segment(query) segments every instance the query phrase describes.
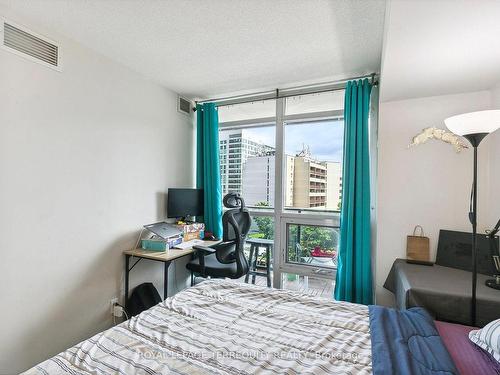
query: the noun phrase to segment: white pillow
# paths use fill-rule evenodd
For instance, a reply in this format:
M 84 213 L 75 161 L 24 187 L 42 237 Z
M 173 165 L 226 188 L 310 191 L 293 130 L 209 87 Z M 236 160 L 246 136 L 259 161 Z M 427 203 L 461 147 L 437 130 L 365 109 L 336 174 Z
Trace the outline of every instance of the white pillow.
M 496 360 L 500 362 L 500 318 L 487 324 L 486 326 L 479 330 L 474 330 L 469 333 L 469 339 L 474 343 L 492 355 Z

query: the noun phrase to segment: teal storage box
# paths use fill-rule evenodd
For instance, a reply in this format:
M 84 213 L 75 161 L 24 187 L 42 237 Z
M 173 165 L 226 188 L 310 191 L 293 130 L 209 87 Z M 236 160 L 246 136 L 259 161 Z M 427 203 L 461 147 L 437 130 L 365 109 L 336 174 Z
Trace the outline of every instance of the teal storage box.
M 163 252 L 169 249 L 169 246 L 167 241 L 162 239 L 144 239 L 141 241 L 141 245 L 142 249 L 146 250 Z

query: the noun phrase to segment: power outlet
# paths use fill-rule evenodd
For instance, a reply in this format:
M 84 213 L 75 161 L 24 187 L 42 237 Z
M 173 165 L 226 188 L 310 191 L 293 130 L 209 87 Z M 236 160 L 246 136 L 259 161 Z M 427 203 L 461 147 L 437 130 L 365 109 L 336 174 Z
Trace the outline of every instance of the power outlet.
M 114 305 L 118 303 L 118 299 L 119 298 L 115 297 L 110 300 L 110 312 L 112 316 L 114 312 Z

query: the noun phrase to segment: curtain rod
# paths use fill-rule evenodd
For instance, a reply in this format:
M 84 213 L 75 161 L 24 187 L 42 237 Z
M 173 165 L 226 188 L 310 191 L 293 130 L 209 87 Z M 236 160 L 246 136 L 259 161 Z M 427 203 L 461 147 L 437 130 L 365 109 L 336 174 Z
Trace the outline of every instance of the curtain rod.
M 196 104 L 213 103 L 218 106 L 237 104 L 254 101 L 270 100 L 275 99 L 307 94 L 311 94 L 339 90 L 344 89 L 348 81 L 366 78 L 370 78 L 373 86 L 378 84 L 377 77 L 379 76 L 375 73 L 371 74 L 348 78 L 341 80 L 314 84 L 298 86 L 282 89 L 278 89 L 253 93 L 224 97 L 195 101 Z

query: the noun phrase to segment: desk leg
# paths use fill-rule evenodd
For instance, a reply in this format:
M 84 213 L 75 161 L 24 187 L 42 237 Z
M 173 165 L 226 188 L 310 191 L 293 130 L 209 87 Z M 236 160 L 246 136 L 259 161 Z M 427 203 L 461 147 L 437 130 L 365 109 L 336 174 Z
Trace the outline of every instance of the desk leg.
M 129 287 L 129 271 L 130 273 L 129 265 L 130 255 L 125 254 L 125 302 L 125 306 L 126 306 L 128 301 Z
M 170 264 L 170 262 L 164 262 L 164 299 L 167 299 L 168 295 L 168 271 Z

